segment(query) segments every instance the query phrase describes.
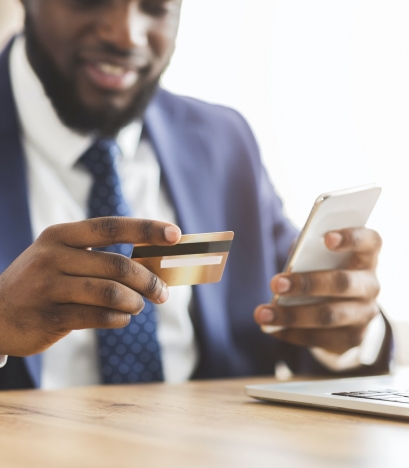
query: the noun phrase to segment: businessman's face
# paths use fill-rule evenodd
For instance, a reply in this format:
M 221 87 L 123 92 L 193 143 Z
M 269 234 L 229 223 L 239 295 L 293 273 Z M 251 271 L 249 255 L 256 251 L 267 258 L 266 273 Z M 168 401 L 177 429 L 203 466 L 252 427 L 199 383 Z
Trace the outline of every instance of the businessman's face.
M 27 50 L 30 62 L 43 84 L 45 89 L 60 117 L 65 124 L 83 133 L 95 131 L 107 134 L 114 134 L 128 122 L 141 115 L 156 89 L 160 76 L 168 64 L 174 49 L 182 0 L 23 0 L 26 12 L 26 26 Z

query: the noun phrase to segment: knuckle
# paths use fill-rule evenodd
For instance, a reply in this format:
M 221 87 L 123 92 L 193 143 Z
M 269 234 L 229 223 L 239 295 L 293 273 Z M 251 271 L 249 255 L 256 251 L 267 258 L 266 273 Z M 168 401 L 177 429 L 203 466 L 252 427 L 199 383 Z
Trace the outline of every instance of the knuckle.
M 45 247 L 39 247 L 31 257 L 29 263 L 31 267 L 40 272 L 47 272 L 51 265 L 55 264 L 55 259 L 49 250 Z
M 344 271 L 336 271 L 335 273 L 334 271 L 333 282 L 336 291 L 341 292 L 339 293 L 344 293 L 349 289 L 351 284 L 351 280 L 348 273 Z
M 87 315 L 85 309 L 82 307 L 77 307 L 77 318 L 80 324 L 81 324 L 83 328 L 85 323 L 86 325 L 87 319 Z
M 359 256 L 353 256 L 350 265 L 351 269 L 356 270 L 366 270 L 368 267 L 372 262 L 372 254 L 361 253 Z
M 48 335 L 54 335 L 54 339 L 53 342 L 57 341 L 69 331 L 71 331 L 70 323 L 69 318 L 64 312 L 57 309 L 57 307 L 49 307 L 51 308 L 44 309 L 41 313 L 41 318 L 43 322 L 42 329 L 47 332 Z
M 304 273 L 299 275 L 299 283 L 300 293 L 306 295 L 310 294 L 313 289 L 314 285 L 313 277 L 309 274 L 308 273 Z
M 342 229 L 338 231 L 342 236 L 342 240 L 341 245 L 342 248 L 347 248 L 351 247 L 355 244 L 356 238 L 356 234 L 355 229 L 348 228 L 346 229 Z
M 110 310 L 103 310 L 97 313 L 97 323 L 100 328 L 110 328 L 114 325 L 116 320 L 116 313 Z
M 118 305 L 121 302 L 122 296 L 120 289 L 117 285 L 113 283 L 109 283 L 109 284 L 103 286 L 102 289 L 102 294 L 104 303 L 114 306 Z
M 319 307 L 317 313 L 317 323 L 322 326 L 327 327 L 328 327 L 336 323 L 337 319 L 337 315 L 334 310 L 330 305 L 326 304 Z
M 56 309 L 57 308 L 49 308 L 42 310 L 41 314 L 42 320 L 50 324 L 53 324 L 57 326 L 62 325 L 63 321 L 63 317 L 62 316 Z
M 45 298 L 49 298 L 54 290 L 54 282 L 52 277 L 40 275 L 35 279 L 33 279 L 32 288 L 34 293 L 36 297 Z
M 128 276 L 131 270 L 131 265 L 129 261 L 126 257 L 116 254 L 107 256 L 108 260 L 109 268 L 115 277 L 122 278 Z
M 124 313 L 119 313 L 108 309 L 104 309 L 98 312 L 96 320 L 99 328 L 122 328 L 128 325 L 131 319 L 131 315 Z
M 84 291 L 89 292 L 93 291 L 94 290 L 94 286 L 91 280 L 85 280 L 83 284 L 84 290 Z
M 105 238 L 110 241 L 113 241 L 119 237 L 123 233 L 124 229 L 124 225 L 123 220 L 119 217 L 108 217 L 97 221 L 99 233 Z
M 142 240 L 147 242 L 151 240 L 154 234 L 155 228 L 154 223 L 150 220 L 140 220 L 139 228 L 139 232 L 141 239 Z
M 37 240 L 37 242 L 42 243 L 46 243 L 52 241 L 58 240 L 60 238 L 61 232 L 61 226 L 59 225 L 54 225 L 46 228 L 40 235 Z
M 146 290 L 146 293 L 150 295 L 154 293 L 157 288 L 158 288 L 160 283 L 158 277 L 155 275 L 150 273 L 148 277 L 148 278 L 145 290 Z

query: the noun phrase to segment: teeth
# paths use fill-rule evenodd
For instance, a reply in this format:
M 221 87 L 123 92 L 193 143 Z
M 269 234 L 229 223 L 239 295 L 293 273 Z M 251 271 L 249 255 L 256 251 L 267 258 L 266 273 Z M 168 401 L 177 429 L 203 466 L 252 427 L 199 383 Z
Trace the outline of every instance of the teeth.
M 97 66 L 104 74 L 116 76 L 121 76 L 125 74 L 126 73 L 126 69 L 122 67 L 114 65 L 107 63 L 98 63 Z

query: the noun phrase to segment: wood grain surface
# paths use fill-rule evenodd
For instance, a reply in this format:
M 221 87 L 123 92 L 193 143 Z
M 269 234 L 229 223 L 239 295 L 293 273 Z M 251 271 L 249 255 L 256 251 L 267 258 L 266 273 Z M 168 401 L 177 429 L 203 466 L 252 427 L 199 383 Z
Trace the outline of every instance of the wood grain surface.
M 101 468 L 152 467 L 312 467 L 409 467 L 409 423 L 372 417 L 268 404 L 254 401 L 244 395 L 244 384 L 271 382 L 265 378 L 222 381 L 193 382 L 181 385 L 158 384 L 152 385 L 89 387 L 47 392 L 38 390 L 0 393 L 0 467 L 97 467 Z

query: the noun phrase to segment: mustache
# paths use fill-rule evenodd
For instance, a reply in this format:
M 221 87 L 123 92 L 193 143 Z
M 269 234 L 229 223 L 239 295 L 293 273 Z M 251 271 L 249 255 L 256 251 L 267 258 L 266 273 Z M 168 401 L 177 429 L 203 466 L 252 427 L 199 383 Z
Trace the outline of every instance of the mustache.
M 138 49 L 121 49 L 109 43 L 105 43 L 92 46 L 85 46 L 80 49 L 77 54 L 79 60 L 104 60 L 111 59 L 115 62 L 128 64 L 140 68 L 147 67 L 151 62 L 151 58 L 149 52 Z

